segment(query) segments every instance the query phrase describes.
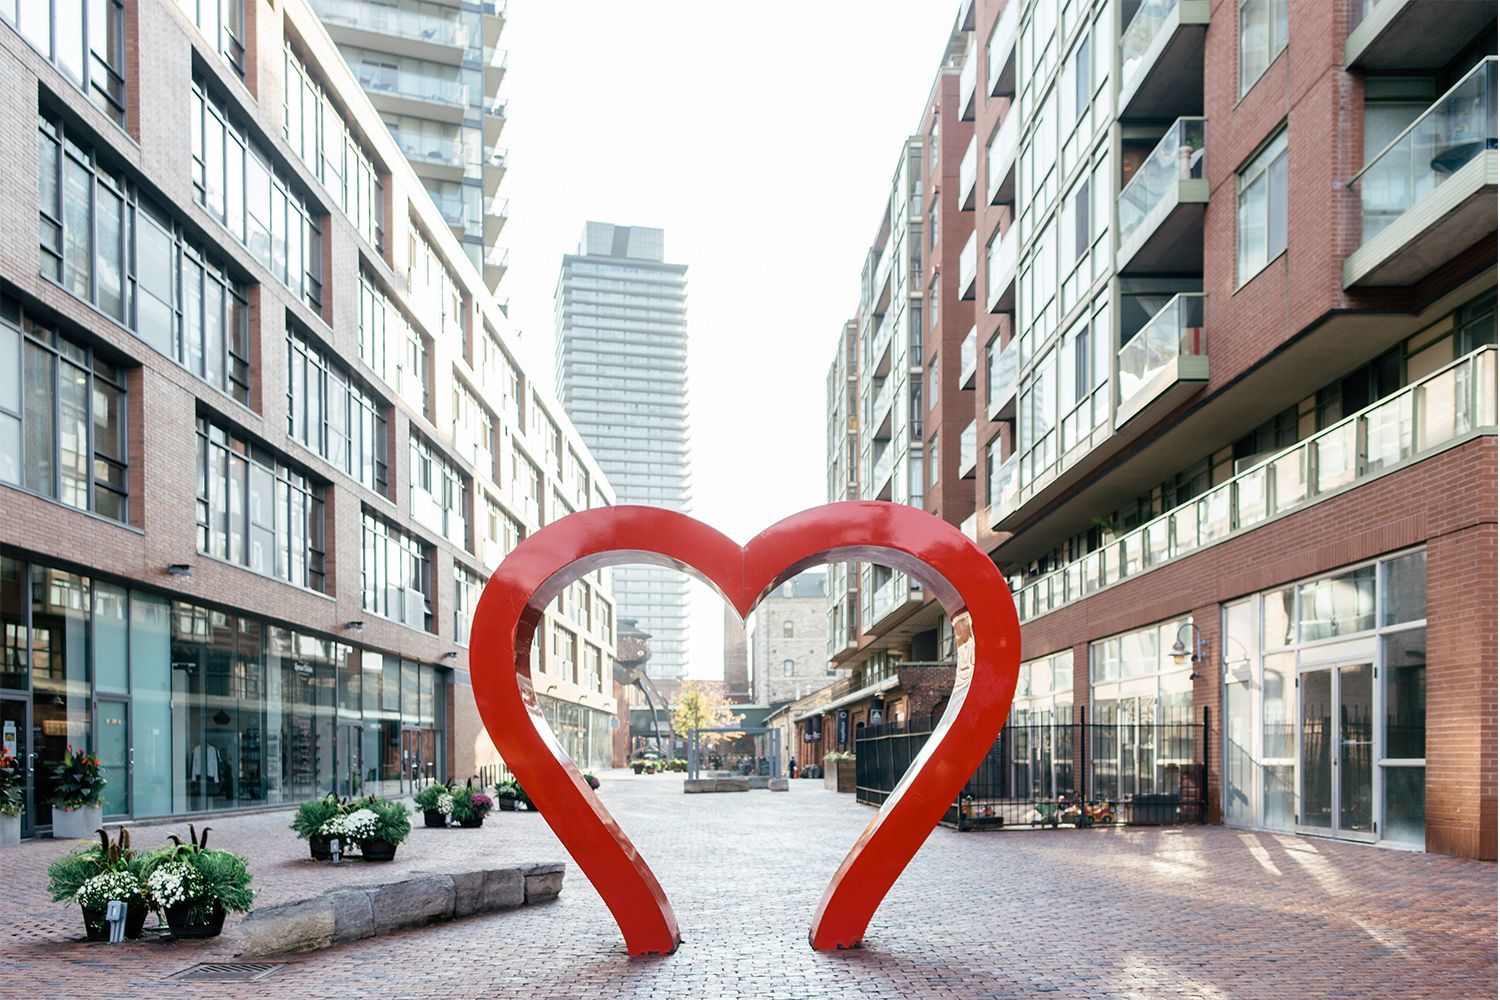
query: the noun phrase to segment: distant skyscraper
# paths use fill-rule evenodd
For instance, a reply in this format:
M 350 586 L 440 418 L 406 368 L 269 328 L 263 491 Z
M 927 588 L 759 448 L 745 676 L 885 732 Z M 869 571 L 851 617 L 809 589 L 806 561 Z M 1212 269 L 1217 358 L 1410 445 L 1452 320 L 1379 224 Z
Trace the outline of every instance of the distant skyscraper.
M 506 152 L 498 143 L 506 121 L 506 102 L 498 96 L 506 68 L 506 50 L 498 47 L 507 9 L 503 0 L 448 5 L 417 0 L 393 0 L 377 3 L 360 0 L 309 0 L 377 110 L 493 295 L 508 266 L 508 254 L 498 242 L 508 216 L 508 200 L 498 192 L 506 170 Z
M 686 265 L 665 263 L 663 230 L 588 222 L 577 254 L 565 255 L 556 292 L 556 371 L 559 398 L 617 492 L 617 502 L 687 510 L 689 505 L 687 387 Z M 652 635 L 652 657 L 645 669 L 654 677 L 682 677 L 688 669 L 688 583 L 680 573 L 660 569 L 629 567 L 615 571 L 614 590 L 620 615 L 637 619 L 641 628 Z

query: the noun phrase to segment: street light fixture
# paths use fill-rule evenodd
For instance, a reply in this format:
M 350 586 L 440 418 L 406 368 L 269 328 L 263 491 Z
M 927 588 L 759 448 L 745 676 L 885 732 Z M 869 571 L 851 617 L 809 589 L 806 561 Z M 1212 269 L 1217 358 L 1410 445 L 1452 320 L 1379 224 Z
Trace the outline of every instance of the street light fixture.
M 1194 622 L 1185 622 L 1179 627 L 1176 640 L 1171 648 L 1170 656 L 1179 666 L 1186 662 L 1197 664 L 1207 659 L 1206 645 L 1203 639 L 1201 631 Z M 1186 630 L 1192 630 L 1193 644 L 1191 649 L 1184 641 L 1182 633 Z M 1195 680 L 1200 676 L 1195 668 L 1190 675 L 1190 680 Z

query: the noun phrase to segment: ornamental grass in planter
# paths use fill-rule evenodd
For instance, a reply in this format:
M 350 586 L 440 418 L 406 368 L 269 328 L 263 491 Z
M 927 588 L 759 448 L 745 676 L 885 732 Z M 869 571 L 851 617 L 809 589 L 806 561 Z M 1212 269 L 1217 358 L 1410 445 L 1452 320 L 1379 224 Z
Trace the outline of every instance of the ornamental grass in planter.
M 144 860 L 144 882 L 147 895 L 177 939 L 197 939 L 215 937 L 221 933 L 227 912 L 248 912 L 253 902 L 252 878 L 245 860 L 232 852 L 206 849 L 208 827 L 200 834 L 189 824 L 190 843 L 184 843 L 175 835 L 169 836 L 174 845 L 150 853 Z
M 454 795 L 446 784 L 434 783 L 419 791 L 414 797 L 415 804 L 423 813 L 425 827 L 438 828 L 446 827 L 454 806 Z
M 101 772 L 98 758 L 70 745 L 61 761 L 51 763 L 53 816 L 53 837 L 57 839 L 81 839 L 89 836 L 101 825 L 103 789 L 107 782 Z
M 484 819 L 494 807 L 494 800 L 475 788 L 472 779 L 462 788 L 454 789 L 452 818 L 461 826 L 467 828 L 477 828 L 482 826 Z
M 113 842 L 103 828 L 97 830 L 99 842 L 71 853 L 49 865 L 49 891 L 55 902 L 74 901 L 82 909 L 87 939 L 91 941 L 108 940 L 109 931 L 104 911 L 111 900 L 119 900 L 127 905 L 125 936 L 132 939 L 140 937 L 150 905 L 143 885 L 144 861 L 131 849 L 128 831 L 122 829 Z
M 410 835 L 410 811 L 401 803 L 372 795 L 355 803 L 353 809 L 343 817 L 342 826 L 344 835 L 348 842 L 357 844 L 364 860 L 372 862 L 388 862 L 394 860 L 397 847 Z
M 330 793 L 321 798 L 301 803 L 289 827 L 301 838 L 309 842 L 311 857 L 315 860 L 326 861 L 330 858 L 329 841 L 335 838 L 345 840 L 343 825 L 344 816 L 350 811 L 349 805 Z

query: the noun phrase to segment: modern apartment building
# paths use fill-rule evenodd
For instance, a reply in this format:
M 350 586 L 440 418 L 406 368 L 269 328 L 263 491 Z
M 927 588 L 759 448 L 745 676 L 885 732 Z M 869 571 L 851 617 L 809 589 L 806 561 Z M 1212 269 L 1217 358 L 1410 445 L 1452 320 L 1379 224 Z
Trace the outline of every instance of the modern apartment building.
M 507 168 L 507 151 L 498 144 L 506 123 L 507 102 L 499 96 L 507 65 L 507 51 L 499 45 L 507 14 L 507 0 L 310 0 L 377 111 L 493 295 L 508 267 L 508 250 L 499 243 L 510 206 L 500 187 Z M 213 8 L 216 0 L 198 0 Z
M 0 272 L 0 729 L 29 775 L 23 829 L 30 836 L 50 827 L 51 765 L 73 744 L 98 754 L 107 778 L 105 816 L 139 818 L 288 804 L 326 792 L 400 794 L 434 777 L 465 776 L 499 762 L 474 709 L 467 652 L 470 617 L 485 577 L 524 535 L 566 511 L 613 501 L 609 485 L 551 394 L 516 365 L 516 340 L 480 276 L 312 10 L 304 1 L 36 3 L 0 2 L 0 60 L 6 80 L 0 172 L 9 179 Z M 615 644 L 607 575 L 578 580 L 546 613 L 534 648 L 537 694 L 561 739 L 581 763 L 607 763 L 613 703 L 605 669 Z
M 690 502 L 687 376 L 686 265 L 665 262 L 663 230 L 588 221 L 576 254 L 564 255 L 555 297 L 557 396 L 615 489 L 619 502 L 687 511 Z M 685 677 L 689 661 L 688 580 L 680 571 L 627 565 L 614 571 L 614 590 L 620 613 L 635 620 L 651 637 L 652 657 L 644 669 L 656 679 Z
M 925 347 L 924 507 L 969 531 L 1009 576 L 1023 622 L 1023 672 L 1012 719 L 1044 727 L 1079 720 L 1106 727 L 1108 741 L 1074 745 L 1038 773 L 1036 795 L 1055 799 L 1088 772 L 1093 794 L 1173 796 L 1176 764 L 1143 739 L 1152 724 L 1207 720 L 1210 817 L 1233 825 L 1478 857 L 1495 857 L 1496 607 L 1496 76 L 1494 4 L 1411 0 L 1316 4 L 1255 0 L 1050 3 L 978 0 L 963 5 L 909 150 L 921 143 L 929 251 L 918 283 L 932 332 Z M 921 616 L 884 601 L 856 639 L 834 634 L 834 660 L 857 674 L 887 655 L 908 662 L 925 654 L 900 642 Z M 892 372 L 862 302 L 859 392 L 880 401 Z M 860 440 L 877 440 L 882 410 L 861 410 Z

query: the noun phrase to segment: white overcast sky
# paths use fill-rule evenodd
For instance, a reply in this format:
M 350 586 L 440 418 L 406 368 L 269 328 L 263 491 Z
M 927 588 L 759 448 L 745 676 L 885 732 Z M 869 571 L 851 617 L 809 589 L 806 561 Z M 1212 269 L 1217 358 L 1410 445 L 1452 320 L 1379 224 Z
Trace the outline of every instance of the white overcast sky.
M 842 324 L 857 308 L 862 256 L 875 232 L 905 137 L 916 128 L 959 4 L 944 0 L 511 0 L 502 44 L 510 50 L 505 86 L 509 120 L 501 143 L 511 151 L 505 187 L 512 208 L 504 239 L 512 267 L 501 289 L 526 348 L 526 368 L 549 385 L 553 366 L 553 293 L 562 254 L 575 250 L 585 220 L 664 228 L 668 260 L 688 264 L 690 420 L 694 515 L 742 542 L 781 517 L 825 501 L 825 377 Z M 691 676 L 721 676 L 722 607 L 716 596 L 701 586 L 694 592 Z

